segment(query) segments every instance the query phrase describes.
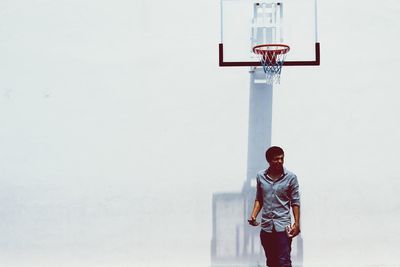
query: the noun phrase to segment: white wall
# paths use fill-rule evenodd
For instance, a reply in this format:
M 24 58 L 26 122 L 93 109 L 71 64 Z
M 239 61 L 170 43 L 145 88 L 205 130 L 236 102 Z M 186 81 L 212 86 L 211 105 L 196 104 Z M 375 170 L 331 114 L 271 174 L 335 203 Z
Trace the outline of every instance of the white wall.
M 1 1 L 0 6 L 0 219 L 0 264 L 7 266 L 208 266 L 211 232 L 211 197 L 213 192 L 240 190 L 246 172 L 248 87 L 249 70 L 237 68 L 220 69 L 217 65 L 217 44 L 219 40 L 219 1 L 61 1 Z M 300 176 L 303 200 L 303 230 L 305 261 L 309 266 L 397 264 L 400 200 L 397 194 L 400 187 L 397 154 L 399 143 L 397 64 L 399 60 L 397 33 L 399 29 L 398 14 L 400 3 L 388 0 L 379 9 L 373 1 L 320 1 L 319 6 L 319 29 L 322 55 L 320 67 L 286 68 L 274 93 L 273 142 L 286 148 L 286 165 Z

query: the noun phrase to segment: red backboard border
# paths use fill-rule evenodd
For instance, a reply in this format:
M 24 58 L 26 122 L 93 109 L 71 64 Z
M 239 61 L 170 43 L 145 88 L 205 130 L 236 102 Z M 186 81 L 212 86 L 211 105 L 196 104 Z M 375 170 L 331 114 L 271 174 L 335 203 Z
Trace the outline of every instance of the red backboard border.
M 258 61 L 246 61 L 240 62 L 241 61 L 234 62 L 236 61 L 230 61 L 228 62 L 224 61 L 223 50 L 223 44 L 219 42 L 219 66 L 222 67 L 239 67 L 252 66 L 256 67 L 257 66 L 261 66 L 261 63 Z M 315 59 L 312 61 L 285 61 L 283 65 L 284 66 L 319 66 L 320 64 L 320 43 L 316 41 L 315 46 Z

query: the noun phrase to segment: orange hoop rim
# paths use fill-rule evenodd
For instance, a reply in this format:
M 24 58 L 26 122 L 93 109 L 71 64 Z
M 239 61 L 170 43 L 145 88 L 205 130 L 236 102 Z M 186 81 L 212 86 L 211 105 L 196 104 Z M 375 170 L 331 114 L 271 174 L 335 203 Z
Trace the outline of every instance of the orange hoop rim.
M 278 55 L 285 54 L 289 52 L 290 48 L 288 45 L 282 44 L 262 44 L 253 47 L 253 51 L 255 54 L 266 55 Z

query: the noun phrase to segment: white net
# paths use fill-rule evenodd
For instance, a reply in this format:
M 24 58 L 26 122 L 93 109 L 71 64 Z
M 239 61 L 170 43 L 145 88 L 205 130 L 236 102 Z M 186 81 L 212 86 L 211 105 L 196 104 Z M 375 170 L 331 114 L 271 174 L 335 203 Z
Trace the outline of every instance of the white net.
M 285 60 L 286 55 L 289 50 L 289 47 L 284 45 L 264 45 L 253 48 L 253 52 L 258 56 L 264 71 L 266 75 L 266 82 L 269 84 L 280 83 L 280 77 L 283 64 Z

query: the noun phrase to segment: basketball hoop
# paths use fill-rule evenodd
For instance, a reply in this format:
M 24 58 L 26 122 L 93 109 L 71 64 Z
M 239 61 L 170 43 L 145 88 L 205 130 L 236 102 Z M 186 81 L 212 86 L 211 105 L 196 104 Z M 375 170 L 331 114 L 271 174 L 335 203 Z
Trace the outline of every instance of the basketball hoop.
M 279 83 L 280 81 L 281 68 L 285 60 L 286 54 L 289 52 L 290 48 L 288 45 L 280 44 L 264 44 L 253 47 L 253 51 L 258 57 L 263 67 L 263 69 L 266 75 L 266 83 L 271 84 L 274 82 Z

